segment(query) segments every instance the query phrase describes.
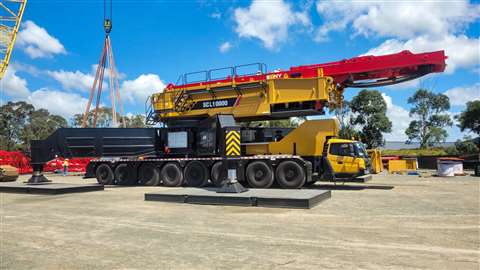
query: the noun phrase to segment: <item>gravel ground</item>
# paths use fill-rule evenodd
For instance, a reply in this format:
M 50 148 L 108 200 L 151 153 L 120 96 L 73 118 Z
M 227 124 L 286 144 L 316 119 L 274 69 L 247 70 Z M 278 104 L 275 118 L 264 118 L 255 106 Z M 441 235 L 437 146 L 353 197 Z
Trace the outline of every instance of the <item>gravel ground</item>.
M 474 269 L 479 270 L 480 248 L 480 178 L 468 176 L 451 178 L 377 175 L 366 184 L 353 184 L 342 186 L 324 185 L 313 188 L 332 189 L 332 198 L 309 210 L 179 204 L 144 201 L 144 193 L 165 189 L 162 187 L 110 187 L 102 191 L 51 196 L 22 194 L 0 193 L 0 269 Z M 48 176 L 54 182 L 78 183 L 93 182 L 77 176 Z M 26 175 L 18 181 L 27 180 Z

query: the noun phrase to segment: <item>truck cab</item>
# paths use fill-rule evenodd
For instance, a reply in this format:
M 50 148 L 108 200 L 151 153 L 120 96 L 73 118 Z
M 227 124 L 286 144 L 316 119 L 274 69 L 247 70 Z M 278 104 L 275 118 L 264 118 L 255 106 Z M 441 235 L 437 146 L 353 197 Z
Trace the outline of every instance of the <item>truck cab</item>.
M 358 141 L 333 138 L 327 141 L 327 158 L 331 166 L 336 177 L 341 178 L 350 178 L 371 173 L 370 172 L 369 166 L 370 162 L 369 157 L 366 151 L 364 144 Z

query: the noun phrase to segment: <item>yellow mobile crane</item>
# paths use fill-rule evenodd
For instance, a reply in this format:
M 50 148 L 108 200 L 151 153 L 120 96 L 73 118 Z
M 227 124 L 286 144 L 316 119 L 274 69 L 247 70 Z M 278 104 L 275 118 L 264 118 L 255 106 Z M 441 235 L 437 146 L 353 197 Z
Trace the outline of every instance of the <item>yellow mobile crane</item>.
M 264 64 L 245 65 L 185 74 L 174 84 L 170 84 L 160 93 L 152 95 L 146 103 L 147 123 L 162 125 L 158 127 L 127 129 L 98 128 L 94 129 L 60 129 L 45 140 L 32 142 L 32 165 L 35 171 L 29 182 L 34 183 L 45 181 L 41 173 L 44 163 L 56 155 L 66 157 L 95 157 L 87 167 L 86 177 L 96 177 L 100 184 L 134 184 L 176 186 L 185 185 L 199 187 L 206 185 L 209 181 L 218 186 L 236 188 L 235 181 L 243 182 L 254 188 L 267 188 L 276 182 L 281 188 L 300 188 L 322 178 L 331 180 L 369 174 L 370 161 L 362 143 L 338 138 L 339 124 L 337 120 L 306 120 L 298 128 L 252 127 L 238 124 L 258 120 L 268 120 L 302 116 L 320 115 L 342 104 L 344 89 L 350 87 L 369 87 L 393 84 L 413 79 L 434 72 L 441 72 L 446 68 L 444 51 L 416 54 L 405 51 L 395 54 L 380 56 L 363 56 L 331 63 L 292 67 L 287 71 L 267 72 Z
M 171 128 L 184 122 L 197 120 L 221 114 L 233 115 L 237 122 L 247 122 L 253 120 L 267 120 L 324 114 L 326 108 L 331 109 L 341 106 L 343 99 L 343 90 L 348 87 L 368 87 L 394 84 L 417 78 L 432 72 L 442 72 L 445 67 L 445 56 L 443 52 L 416 54 L 405 51 L 397 54 L 374 57 L 367 56 L 323 64 L 293 67 L 286 71 L 266 72 L 264 64 L 256 64 L 204 71 L 185 74 L 180 77 L 177 83 L 168 85 L 164 92 L 155 94 L 151 97 L 148 121 L 153 123 L 158 122 L 166 123 Z M 312 166 L 323 167 L 318 170 L 313 170 L 313 177 L 349 178 L 370 173 L 370 164 L 368 155 L 362 143 L 350 140 L 338 139 L 339 124 L 336 119 L 306 121 L 295 129 L 275 128 L 243 128 L 241 134 L 241 150 L 238 155 L 252 156 L 257 155 L 296 155 L 310 161 Z M 281 174 L 277 173 L 276 177 L 282 187 L 299 187 L 301 181 L 286 181 L 278 179 Z M 249 180 L 250 185 L 261 187 L 269 186 L 257 185 L 254 180 Z M 241 70 L 250 70 L 255 72 L 246 73 Z M 295 170 L 300 171 L 299 165 Z M 290 164 L 292 168 L 297 166 Z

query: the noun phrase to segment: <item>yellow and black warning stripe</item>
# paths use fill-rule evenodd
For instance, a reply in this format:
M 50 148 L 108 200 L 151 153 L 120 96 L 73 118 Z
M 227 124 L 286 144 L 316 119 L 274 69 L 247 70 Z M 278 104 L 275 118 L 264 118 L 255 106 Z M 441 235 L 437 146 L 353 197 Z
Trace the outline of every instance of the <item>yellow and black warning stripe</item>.
M 231 130 L 226 132 L 226 137 L 225 135 L 226 142 L 226 146 L 225 150 L 226 156 L 240 156 L 240 135 L 239 131 L 233 130 Z

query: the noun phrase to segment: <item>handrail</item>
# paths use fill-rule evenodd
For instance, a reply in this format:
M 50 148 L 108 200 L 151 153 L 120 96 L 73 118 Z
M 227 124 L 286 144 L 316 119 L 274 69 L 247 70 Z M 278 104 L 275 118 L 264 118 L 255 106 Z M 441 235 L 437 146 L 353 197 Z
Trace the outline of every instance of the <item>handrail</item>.
M 250 64 L 246 64 L 229 67 L 225 67 L 212 69 L 193 72 L 185 73 L 179 76 L 175 85 L 178 86 L 187 84 L 198 83 L 208 83 L 213 81 L 229 79 L 227 78 L 231 77 L 233 81 L 236 78 L 244 76 L 263 75 L 267 73 L 267 68 L 266 64 L 262 63 L 252 63 Z M 212 74 L 216 71 L 220 71 L 222 70 L 230 70 L 229 75 L 222 77 L 213 77 Z M 189 81 L 188 77 L 196 74 L 205 74 L 203 79 L 193 81 Z M 241 73 L 240 70 L 247 67 L 256 67 L 257 67 L 255 71 L 250 73 Z

